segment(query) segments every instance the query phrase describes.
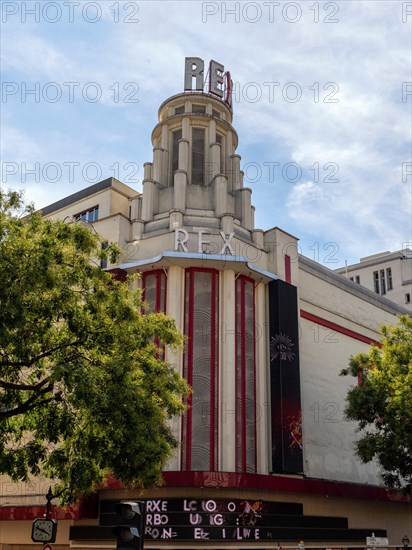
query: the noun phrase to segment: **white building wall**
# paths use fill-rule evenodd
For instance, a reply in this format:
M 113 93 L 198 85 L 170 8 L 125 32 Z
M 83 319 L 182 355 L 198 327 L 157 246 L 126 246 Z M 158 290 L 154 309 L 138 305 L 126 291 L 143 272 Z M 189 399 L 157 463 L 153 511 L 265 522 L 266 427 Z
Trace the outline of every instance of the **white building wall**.
M 359 277 L 359 284 L 375 293 L 374 277 L 374 273 L 378 271 L 379 277 L 379 294 L 403 307 L 406 307 L 412 314 L 412 250 L 406 249 L 401 251 L 381 253 L 363 258 L 359 263 L 342 268 L 337 269 L 336 272 L 348 279 L 353 278 L 354 284 Z M 382 291 L 381 270 L 384 270 L 385 282 L 385 292 Z M 390 269 L 392 277 L 392 288 L 389 288 L 388 269 Z M 409 294 L 409 301 L 405 295 Z
M 354 447 L 357 437 L 354 423 L 346 420 L 344 415 L 345 399 L 349 387 L 357 383 L 354 378 L 338 376 L 342 369 L 348 366 L 350 356 L 356 352 L 366 352 L 370 346 L 361 342 L 356 342 L 352 338 L 315 324 L 309 320 L 301 319 L 301 364 L 302 412 L 304 456 L 305 461 L 304 468 L 306 476 L 310 477 L 359 483 L 379 484 L 378 472 L 373 464 L 362 464 L 354 454 Z
M 338 376 L 341 370 L 348 367 L 351 356 L 361 352 L 366 352 L 371 348 L 362 338 L 378 341 L 382 338 L 379 330 L 382 324 L 396 324 L 400 309 L 394 304 L 371 292 L 367 292 L 357 285 L 344 280 L 309 259 L 301 257 L 299 274 L 300 320 L 300 355 L 304 460 L 305 476 L 347 482 L 380 485 L 379 471 L 374 463 L 363 464 L 355 453 L 355 441 L 360 436 L 356 432 L 356 423 L 347 421 L 344 414 L 345 400 L 349 387 L 358 383 L 355 378 Z M 316 322 L 316 318 L 323 322 Z

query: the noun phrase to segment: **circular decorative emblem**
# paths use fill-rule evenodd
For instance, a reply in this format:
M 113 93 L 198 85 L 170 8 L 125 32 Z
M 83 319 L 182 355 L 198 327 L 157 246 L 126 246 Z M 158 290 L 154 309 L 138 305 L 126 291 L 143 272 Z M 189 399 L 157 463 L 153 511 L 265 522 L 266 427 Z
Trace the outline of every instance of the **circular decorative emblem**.
M 278 358 L 278 357 L 282 360 L 286 360 L 291 361 L 295 358 L 295 354 L 292 350 L 294 344 L 291 338 L 285 334 L 281 333 L 277 335 L 272 336 L 270 344 L 270 357 L 271 361 Z

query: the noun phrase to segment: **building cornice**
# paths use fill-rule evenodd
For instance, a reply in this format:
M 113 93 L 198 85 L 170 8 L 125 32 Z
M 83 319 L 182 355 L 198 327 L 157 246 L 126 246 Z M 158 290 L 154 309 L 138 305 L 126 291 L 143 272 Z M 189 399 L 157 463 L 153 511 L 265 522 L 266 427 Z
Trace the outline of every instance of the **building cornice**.
M 351 272 L 366 268 L 391 262 L 396 261 L 410 259 L 401 251 L 389 253 L 382 255 L 377 255 L 368 259 L 368 257 L 364 258 L 358 263 L 349 265 L 346 267 L 342 267 L 335 270 L 334 271 L 341 274 L 346 273 L 346 271 Z
M 239 272 L 246 274 L 253 274 L 255 279 L 260 278 L 261 281 L 267 282 L 280 278 L 275 274 L 262 269 L 256 266 L 249 261 L 247 257 L 215 254 L 166 251 L 152 258 L 121 264 L 118 268 L 127 272 L 146 271 L 155 267 L 168 267 L 173 264 L 183 267 L 205 267 L 206 263 L 208 268 L 212 268 L 220 270 L 225 269 L 234 269 Z
M 390 313 L 396 315 L 410 315 L 410 311 L 364 287 L 356 283 L 304 256 L 299 255 L 299 268 L 306 272 L 311 274 L 320 279 L 322 279 L 338 288 Z
M 108 189 L 112 189 L 128 198 L 141 195 L 137 191 L 129 187 L 125 184 L 114 178 L 108 178 L 79 191 L 45 207 L 40 210 L 43 217 L 49 215 L 78 202 Z M 121 187 L 127 188 L 132 192 L 128 196 Z

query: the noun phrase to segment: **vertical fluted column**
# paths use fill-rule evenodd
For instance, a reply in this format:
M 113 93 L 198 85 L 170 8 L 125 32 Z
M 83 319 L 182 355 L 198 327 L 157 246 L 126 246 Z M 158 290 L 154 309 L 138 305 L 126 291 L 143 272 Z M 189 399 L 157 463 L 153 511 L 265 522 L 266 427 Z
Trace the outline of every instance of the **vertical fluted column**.
M 262 250 L 263 250 L 264 246 L 264 234 L 263 230 L 259 229 L 256 229 L 252 230 L 252 237 L 253 241 L 257 247 L 258 248 Z
M 217 175 L 213 181 L 214 201 L 214 205 L 215 215 L 218 217 L 226 213 L 227 211 L 227 181 L 226 177 L 221 175 Z
M 190 123 L 188 118 L 184 118 L 182 122 L 182 138 L 185 139 L 189 140 L 190 138 Z
M 142 212 L 142 219 L 145 221 L 151 221 L 153 218 L 154 209 L 155 189 L 155 182 L 150 179 L 143 181 L 143 189 Z
M 231 160 L 231 174 L 230 172 L 231 180 L 232 190 L 235 191 L 241 188 L 240 164 L 241 157 L 239 155 L 235 154 L 236 155 L 232 155 Z
M 144 166 L 144 179 L 153 179 L 152 168 L 153 170 L 153 163 L 149 162 L 145 162 L 143 166 Z
M 160 183 L 161 183 L 162 173 L 163 150 L 161 147 L 154 147 L 153 152 L 153 178 L 155 182 Z
M 153 163 L 144 163 L 144 178 L 142 183 L 143 189 L 141 211 L 141 219 L 145 221 L 149 221 L 153 218 L 154 195 L 153 172 Z
M 236 385 L 235 356 L 235 274 L 233 270 L 225 270 L 221 272 L 220 327 L 220 406 L 219 417 L 220 421 L 219 462 L 219 469 L 222 471 L 235 471 L 236 435 L 236 398 L 235 389 Z
M 253 229 L 252 222 L 252 216 L 251 197 L 252 191 L 248 188 L 240 188 L 241 198 L 241 210 L 242 226 L 246 229 L 250 230 Z
M 174 174 L 174 191 L 173 189 L 174 196 L 174 200 L 173 204 L 174 208 L 183 212 L 185 211 L 186 205 L 186 198 L 187 176 L 189 165 L 189 141 L 186 139 L 179 140 L 178 163 L 178 170 Z
M 178 147 L 179 145 L 178 154 L 178 169 L 186 171 L 186 173 L 188 173 L 189 167 L 189 140 L 185 138 L 179 140 L 179 142 Z
M 164 125 L 162 129 L 161 142 L 161 146 L 163 150 L 162 155 L 161 175 L 162 179 L 160 182 L 162 185 L 166 187 L 170 185 L 169 172 L 170 168 L 169 167 L 169 130 L 167 126 L 168 125 Z
M 209 161 L 207 164 L 207 171 L 206 180 L 209 184 L 214 180 L 215 176 L 221 173 L 221 148 L 220 144 L 216 143 L 212 143 L 210 146 Z
M 141 239 L 144 227 L 144 223 L 142 220 L 142 196 L 137 196 L 132 199 L 131 204 L 131 220 L 132 224 L 131 229 L 131 239 L 132 241 Z
M 225 212 L 224 215 L 222 215 L 220 223 L 220 227 L 225 234 L 228 235 L 234 231 L 234 214 Z
M 208 130 L 208 135 L 209 133 L 208 140 L 210 144 L 211 144 L 215 142 L 216 140 L 216 123 L 214 119 L 211 119 L 209 123 Z

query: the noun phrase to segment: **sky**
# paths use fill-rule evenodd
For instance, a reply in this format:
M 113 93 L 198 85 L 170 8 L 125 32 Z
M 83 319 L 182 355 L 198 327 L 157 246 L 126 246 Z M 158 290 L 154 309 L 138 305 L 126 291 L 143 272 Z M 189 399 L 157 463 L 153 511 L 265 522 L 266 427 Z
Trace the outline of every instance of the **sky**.
M 237 133 L 245 186 L 252 188 L 256 227 L 266 230 L 276 226 L 299 238 L 300 253 L 332 269 L 357 262 L 362 257 L 388 250 L 393 251 L 412 246 L 411 220 L 412 216 L 412 2 L 388 0 L 221 2 L 212 1 L 136 0 L 1 1 L 1 60 L 2 82 L 1 125 L 2 189 L 25 189 L 25 198 L 40 208 L 112 175 L 141 192 L 144 162 L 152 162 L 151 132 L 157 121 L 158 108 L 165 99 L 184 90 L 184 57 L 200 57 L 207 66 L 212 58 L 229 70 L 234 84 L 233 123 Z

